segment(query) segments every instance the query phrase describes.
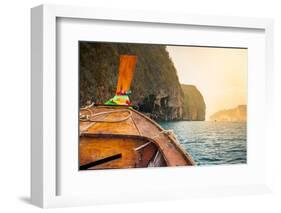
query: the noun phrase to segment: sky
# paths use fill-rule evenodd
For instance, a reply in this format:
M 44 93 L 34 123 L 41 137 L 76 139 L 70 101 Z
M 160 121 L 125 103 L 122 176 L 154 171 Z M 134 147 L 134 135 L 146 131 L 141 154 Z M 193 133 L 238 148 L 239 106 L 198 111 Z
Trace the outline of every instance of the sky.
M 221 110 L 233 108 L 242 104 L 247 104 L 247 49 L 223 48 L 201 47 L 175 46 L 167 46 L 167 50 L 176 68 L 180 83 L 185 84 L 191 84 L 196 86 L 203 96 L 206 104 L 206 121 L 214 113 Z

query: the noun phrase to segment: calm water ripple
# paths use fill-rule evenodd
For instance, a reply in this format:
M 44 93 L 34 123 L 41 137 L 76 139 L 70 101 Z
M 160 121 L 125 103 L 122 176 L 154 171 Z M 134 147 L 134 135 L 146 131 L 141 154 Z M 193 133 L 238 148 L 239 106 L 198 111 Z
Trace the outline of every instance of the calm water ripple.
M 179 121 L 175 122 L 158 122 L 164 129 L 172 129 L 177 136 L 178 139 L 185 149 L 193 158 L 197 165 L 207 165 L 230 164 L 241 164 L 247 162 L 246 126 L 246 122 L 226 122 L 196 121 Z

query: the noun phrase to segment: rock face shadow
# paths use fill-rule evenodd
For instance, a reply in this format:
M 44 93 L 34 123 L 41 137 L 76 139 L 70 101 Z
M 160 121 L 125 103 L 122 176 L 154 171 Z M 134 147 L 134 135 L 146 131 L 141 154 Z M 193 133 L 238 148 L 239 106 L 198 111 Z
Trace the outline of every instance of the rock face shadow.
M 181 85 L 173 62 L 169 55 L 165 45 L 149 44 L 110 43 L 84 42 L 79 42 L 79 100 L 80 106 L 87 106 L 89 102 L 104 103 L 111 99 L 118 89 L 118 84 L 120 75 L 119 70 L 122 64 L 119 62 L 119 58 L 123 55 L 137 56 L 136 68 L 133 76 L 129 75 L 131 83 L 129 87 L 131 91 L 130 98 L 131 103 L 148 116 L 155 120 L 173 121 L 182 120 L 195 121 L 199 120 L 201 121 L 205 120 L 205 110 L 206 108 L 203 96 L 197 88 L 193 85 Z M 121 73 L 124 79 L 126 75 Z

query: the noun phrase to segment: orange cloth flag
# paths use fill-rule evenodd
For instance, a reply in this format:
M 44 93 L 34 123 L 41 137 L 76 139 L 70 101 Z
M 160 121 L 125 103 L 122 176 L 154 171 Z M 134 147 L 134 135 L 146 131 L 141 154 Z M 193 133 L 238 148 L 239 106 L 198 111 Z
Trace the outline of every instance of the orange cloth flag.
M 118 75 L 118 80 L 116 94 L 125 93 L 129 91 L 130 91 L 130 87 L 134 73 L 137 60 L 137 57 L 134 55 L 120 55 L 120 61 Z

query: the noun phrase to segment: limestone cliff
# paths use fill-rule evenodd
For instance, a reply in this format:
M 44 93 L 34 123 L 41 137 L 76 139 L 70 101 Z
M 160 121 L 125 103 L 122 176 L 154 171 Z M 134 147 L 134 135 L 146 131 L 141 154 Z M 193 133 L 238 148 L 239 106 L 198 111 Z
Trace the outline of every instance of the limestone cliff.
M 132 93 L 131 100 L 134 105 L 138 105 L 140 111 L 151 114 L 153 118 L 163 120 L 178 120 L 182 119 L 183 113 L 183 100 L 184 98 L 175 68 L 164 45 L 129 44 L 111 43 L 79 42 L 80 76 L 80 106 L 86 105 L 87 101 L 94 99 L 97 102 L 103 103 L 114 96 L 116 89 L 119 60 L 120 54 L 133 54 L 137 56 L 137 62 L 136 69 L 131 88 Z
M 223 121 L 240 122 L 246 122 L 247 120 L 247 106 L 245 105 L 240 105 L 235 108 L 232 109 L 222 110 L 218 112 L 217 112 L 210 116 L 210 120 L 213 121 Z
M 183 120 L 196 121 L 204 121 L 205 119 L 205 115 L 206 107 L 203 96 L 202 95 L 200 92 L 195 86 L 191 85 L 186 85 L 182 84 L 181 86 L 184 94 L 184 101 L 183 116 Z

